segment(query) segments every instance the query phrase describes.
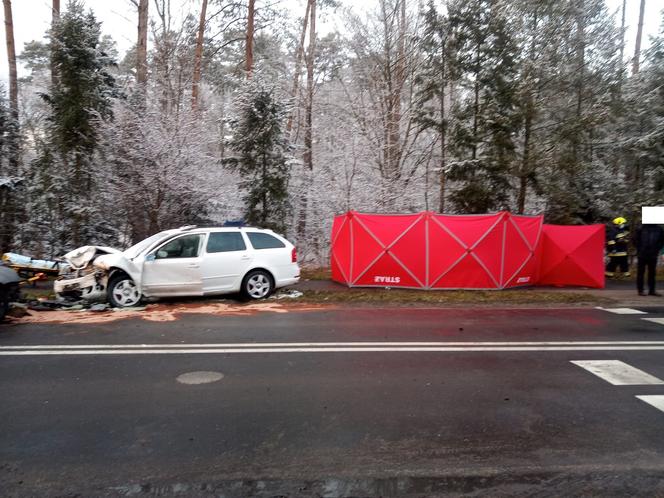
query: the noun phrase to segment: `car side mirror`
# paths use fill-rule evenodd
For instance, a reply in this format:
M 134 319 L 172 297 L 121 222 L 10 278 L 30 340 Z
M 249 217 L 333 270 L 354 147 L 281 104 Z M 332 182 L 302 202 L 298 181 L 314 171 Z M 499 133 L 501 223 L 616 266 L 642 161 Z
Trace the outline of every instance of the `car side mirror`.
M 170 255 L 169 254 L 167 251 L 163 250 L 159 250 L 158 252 L 157 250 L 156 257 L 159 258 L 166 258 Z
M 157 256 L 153 253 L 151 254 L 150 254 L 145 257 L 145 261 L 148 262 L 155 261 L 156 257 Z

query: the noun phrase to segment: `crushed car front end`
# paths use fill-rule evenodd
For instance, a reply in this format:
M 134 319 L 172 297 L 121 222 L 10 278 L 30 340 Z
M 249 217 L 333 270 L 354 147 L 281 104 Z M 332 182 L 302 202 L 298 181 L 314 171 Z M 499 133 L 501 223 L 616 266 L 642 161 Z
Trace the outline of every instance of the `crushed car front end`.
M 104 301 L 106 297 L 106 292 L 109 275 L 107 271 L 94 266 L 94 261 L 99 257 L 104 255 L 120 253 L 120 251 L 112 248 L 100 246 L 84 246 L 68 253 L 63 258 L 66 262 L 54 284 L 54 291 L 57 297 L 61 299 L 95 301 Z

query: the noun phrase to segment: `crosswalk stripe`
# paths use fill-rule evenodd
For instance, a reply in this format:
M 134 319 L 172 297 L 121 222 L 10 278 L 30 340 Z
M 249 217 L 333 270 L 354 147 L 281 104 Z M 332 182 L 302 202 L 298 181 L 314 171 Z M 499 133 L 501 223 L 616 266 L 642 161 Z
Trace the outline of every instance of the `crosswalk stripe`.
M 609 308 L 597 307 L 597 309 L 598 309 L 612 313 L 616 314 L 629 315 L 647 314 L 647 312 L 641 311 L 636 309 L 628 308 Z
M 663 325 L 664 325 L 664 318 L 642 318 L 642 320 L 647 321 L 658 324 Z
M 632 366 L 618 360 L 587 360 L 583 361 L 570 361 L 575 364 L 614 385 L 657 385 L 664 384 L 664 381 Z
M 664 395 L 638 395 L 635 397 L 664 412 Z

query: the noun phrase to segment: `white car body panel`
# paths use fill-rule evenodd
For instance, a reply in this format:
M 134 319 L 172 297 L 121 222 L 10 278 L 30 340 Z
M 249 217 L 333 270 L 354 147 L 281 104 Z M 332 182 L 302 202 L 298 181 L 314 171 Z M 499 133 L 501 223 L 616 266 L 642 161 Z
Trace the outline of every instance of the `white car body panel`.
M 142 293 L 147 296 L 171 296 L 202 295 L 201 257 L 191 258 L 158 259 L 153 261 L 144 261 L 141 286 Z
M 195 232 L 186 232 L 173 237 L 169 237 L 155 248 L 150 248 L 147 255 L 141 255 L 143 261 L 140 287 L 143 294 L 147 296 L 190 296 L 202 295 L 201 263 L 203 258 L 201 253 L 206 236 Z M 168 258 L 170 257 L 159 258 L 162 248 L 170 243 L 186 237 L 190 239 L 192 235 L 200 237 L 197 247 L 197 256 Z M 156 255 L 157 259 L 145 256 Z
M 143 255 L 133 260 L 127 258 L 124 253 L 118 253 L 99 256 L 92 264 L 97 268 L 108 271 L 115 268 L 121 269 L 127 273 L 137 285 L 141 285 L 141 279 L 143 260 Z
M 254 259 L 249 250 L 238 251 L 211 253 L 206 253 L 201 266 L 203 294 L 212 294 L 220 292 L 237 292 L 240 288 L 242 279 L 252 266 Z

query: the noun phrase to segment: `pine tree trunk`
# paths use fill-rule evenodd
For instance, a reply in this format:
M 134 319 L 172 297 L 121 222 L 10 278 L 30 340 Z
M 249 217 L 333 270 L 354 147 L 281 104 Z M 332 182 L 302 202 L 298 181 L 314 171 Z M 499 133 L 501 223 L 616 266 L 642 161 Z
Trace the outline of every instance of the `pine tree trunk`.
M 525 77 L 527 94 L 525 100 L 523 153 L 521 166 L 518 178 L 519 180 L 519 188 L 517 198 L 517 210 L 518 214 L 524 214 L 526 201 L 529 176 L 534 169 L 531 164 L 531 142 L 533 123 L 536 112 L 536 84 L 531 80 L 532 72 L 537 65 L 537 59 L 536 34 L 538 30 L 538 12 L 536 9 L 533 13 L 531 31 L 531 37 Z
M 576 80 L 576 89 L 577 93 L 576 98 L 576 121 L 577 131 L 573 134 L 572 145 L 572 153 L 575 168 L 579 162 L 579 135 L 581 131 L 582 109 L 584 89 L 585 65 L 585 30 L 584 7 L 584 1 L 581 0 L 579 10 L 576 15 L 577 35 L 576 58 L 577 63 Z
M 148 4 L 148 0 L 140 0 L 138 11 L 138 29 L 137 52 L 137 68 L 136 77 L 137 83 L 141 92 L 145 92 L 145 88 L 147 81 L 147 50 Z
M 639 19 L 636 39 L 632 74 L 636 74 L 639 72 L 640 64 L 640 56 L 643 26 L 645 7 L 645 0 L 641 0 L 640 5 Z
M 220 158 L 222 162 L 225 157 L 226 149 L 225 128 L 226 114 L 225 91 L 225 87 L 221 85 L 220 92 L 220 117 L 219 121 L 220 125 L 219 148 Z
M 625 45 L 626 14 L 626 1 L 628 0 L 623 0 L 622 4 L 621 25 L 621 34 L 619 60 L 619 65 L 618 92 L 619 96 L 622 95 L 622 87 L 625 75 L 625 63 L 624 59 Z M 612 159 L 614 170 L 617 164 L 616 156 Z
M 523 214 L 525 211 L 525 207 L 527 191 L 528 175 L 530 171 L 530 141 L 532 130 L 532 125 L 534 110 L 534 105 L 532 101 L 532 95 L 529 95 L 526 110 L 524 130 L 523 157 L 521 171 L 519 177 L 519 187 L 517 203 L 517 210 L 518 214 Z
M 6 40 L 6 46 L 9 70 L 9 91 L 11 122 L 9 126 L 10 131 L 7 138 L 9 176 L 17 175 L 18 165 L 18 94 L 16 61 L 11 0 L 3 0 Z M 16 232 L 15 209 L 15 195 L 11 189 L 0 189 L 0 254 L 10 250 Z M 4 174 L 0 160 L 0 174 Z
M 479 102 L 480 88 L 479 79 L 481 46 L 478 44 L 476 55 L 476 69 L 474 89 L 473 117 L 472 154 L 471 156 L 473 160 L 477 159 L 478 140 L 479 118 Z
M 401 101 L 403 89 L 405 81 L 405 39 L 406 35 L 405 8 L 405 0 L 400 0 L 399 6 L 400 10 L 398 19 L 399 23 L 398 44 L 396 66 L 394 88 L 392 102 L 393 102 L 392 135 L 390 138 L 391 144 L 391 159 L 393 163 L 392 168 L 396 178 L 400 178 L 401 150 L 400 144 L 401 136 L 400 130 L 401 118 Z
M 286 128 L 287 136 L 290 136 L 293 126 L 294 116 L 296 104 L 298 100 L 299 84 L 299 78 L 301 69 L 301 65 L 304 52 L 304 42 L 306 34 L 310 12 L 311 6 L 314 0 L 308 0 L 306 6 L 305 15 L 302 22 L 302 29 L 299 44 L 297 48 L 296 63 L 295 68 L 293 85 L 291 93 L 291 97 L 293 102 L 293 107 L 290 112 Z
M 9 74 L 9 97 L 11 114 L 13 119 L 18 123 L 18 96 L 17 73 L 15 47 L 13 25 L 11 0 L 3 0 L 4 8 L 6 43 L 6 47 L 8 60 Z
M 445 42 L 442 42 L 441 49 L 441 77 L 440 100 L 440 117 L 441 121 L 440 132 L 440 155 L 439 188 L 439 212 L 444 214 L 445 206 L 446 176 L 445 170 L 446 166 L 446 116 L 445 112 L 446 76 L 446 52 Z
M 306 231 L 307 215 L 309 191 L 313 172 L 313 152 L 312 148 L 313 142 L 312 116 L 314 83 L 314 68 L 316 33 L 316 0 L 311 0 L 310 18 L 309 27 L 309 44 L 306 62 L 307 64 L 307 94 L 305 115 L 306 124 L 305 129 L 304 144 L 305 148 L 303 158 L 304 162 L 303 189 L 299 214 L 297 234 L 300 240 L 302 240 Z
M 195 52 L 194 67 L 192 82 L 192 92 L 191 101 L 193 110 L 196 110 L 198 106 L 199 91 L 199 87 L 201 76 L 202 52 L 206 18 L 207 0 L 203 0 L 200 15 L 198 33 Z
M 254 59 L 253 56 L 254 21 L 255 0 L 249 0 L 248 5 L 248 13 L 246 35 L 245 51 L 246 69 L 247 78 L 250 78 L 253 70 Z
M 309 44 L 307 60 L 307 89 L 306 112 L 305 149 L 305 154 L 304 158 L 306 167 L 311 171 L 313 170 L 312 137 L 312 114 L 314 86 L 314 66 L 316 42 L 316 0 L 311 0 L 310 19 Z
M 53 29 L 55 24 L 59 20 L 60 16 L 60 0 L 52 0 L 52 20 L 51 29 Z M 57 70 L 53 62 L 53 58 L 51 57 L 50 69 L 51 83 L 54 86 L 58 86 L 59 82 Z
M 624 60 L 625 39 L 626 19 L 626 1 L 628 0 L 623 0 L 622 4 L 621 27 L 621 32 L 620 55 L 620 63 L 622 67 Z
M 82 156 L 80 152 L 76 150 L 74 161 L 74 170 L 72 190 L 75 192 L 85 192 L 82 177 Z M 77 212 L 71 212 L 70 217 L 72 222 L 71 235 L 71 241 L 74 247 L 78 247 L 83 245 L 81 236 L 82 222 L 81 214 Z M 81 201 L 80 196 L 76 201 Z

